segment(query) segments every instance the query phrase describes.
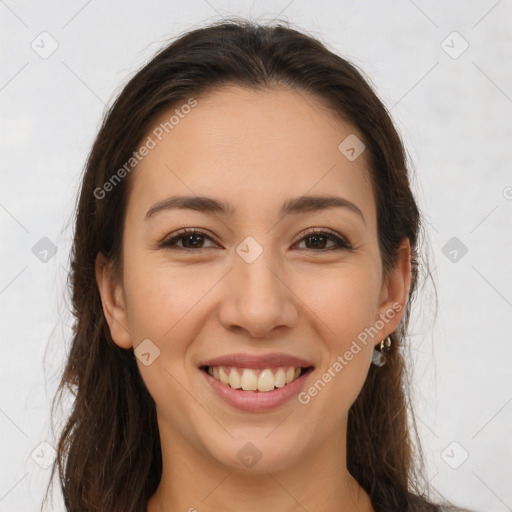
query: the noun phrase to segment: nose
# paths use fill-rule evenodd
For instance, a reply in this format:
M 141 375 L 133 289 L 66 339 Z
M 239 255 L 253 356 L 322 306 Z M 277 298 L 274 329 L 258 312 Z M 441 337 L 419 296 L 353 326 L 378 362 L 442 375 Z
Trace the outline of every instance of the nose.
M 219 314 L 219 318 L 224 327 L 229 330 L 243 330 L 249 337 L 260 338 L 271 336 L 273 330 L 293 327 L 298 320 L 299 316 L 298 306 L 300 301 L 293 292 L 290 280 L 281 266 L 270 258 L 270 250 L 264 250 L 254 262 L 248 262 L 237 255 L 234 262 L 234 267 L 227 277 L 223 298 Z

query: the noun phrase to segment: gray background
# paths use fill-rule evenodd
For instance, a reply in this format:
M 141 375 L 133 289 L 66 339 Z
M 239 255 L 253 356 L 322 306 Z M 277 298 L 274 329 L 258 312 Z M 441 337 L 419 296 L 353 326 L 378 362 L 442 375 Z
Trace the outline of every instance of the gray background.
M 421 208 L 427 216 L 431 263 L 438 296 L 439 313 L 434 319 L 434 291 L 428 280 L 411 325 L 415 406 L 427 464 L 427 474 L 434 487 L 456 503 L 487 512 L 512 510 L 511 463 L 512 390 L 510 377 L 512 314 L 512 231 L 510 227 L 512 208 L 512 66 L 512 1 L 318 1 L 234 2 L 219 0 L 182 2 L 86 1 L 37 2 L 0 0 L 2 64 L 0 77 L 2 181 L 0 192 L 0 221 L 2 229 L 0 291 L 2 342 L 0 364 L 0 512 L 37 511 L 46 484 L 55 440 L 49 427 L 49 408 L 68 346 L 71 325 L 65 281 L 72 230 L 70 223 L 82 168 L 105 108 L 129 77 L 169 39 L 227 15 L 241 14 L 255 20 L 285 19 L 310 32 L 365 71 L 392 114 L 403 137 L 413 165 L 413 185 Z M 63 510 L 58 493 L 53 510 Z M 48 56 L 53 44 L 59 47 Z

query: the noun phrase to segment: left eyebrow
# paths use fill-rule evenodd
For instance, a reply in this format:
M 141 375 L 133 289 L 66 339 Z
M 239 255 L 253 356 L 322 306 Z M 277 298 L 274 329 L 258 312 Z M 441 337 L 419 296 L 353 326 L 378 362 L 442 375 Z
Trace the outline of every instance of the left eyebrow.
M 346 208 L 350 211 L 358 215 L 366 225 L 366 221 L 360 208 L 352 202 L 344 198 L 336 196 L 302 196 L 297 198 L 286 201 L 281 208 L 281 215 L 304 213 L 313 211 L 317 211 L 335 208 Z
M 231 203 L 220 201 L 216 199 L 202 196 L 172 196 L 153 205 L 148 211 L 145 216 L 146 221 L 158 212 L 171 209 L 189 209 L 205 213 L 210 213 L 227 215 L 231 215 L 235 213 L 236 209 Z M 298 214 L 335 208 L 345 208 L 359 216 L 366 225 L 366 221 L 360 208 L 350 201 L 344 198 L 336 196 L 303 196 L 285 201 L 281 208 L 280 213 L 281 216 L 293 214 Z

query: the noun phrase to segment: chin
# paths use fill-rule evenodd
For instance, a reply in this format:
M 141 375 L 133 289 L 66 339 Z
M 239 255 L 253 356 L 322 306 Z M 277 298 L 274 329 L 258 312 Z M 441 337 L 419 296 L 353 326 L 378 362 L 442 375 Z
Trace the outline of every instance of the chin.
M 259 436 L 245 437 L 237 436 L 229 442 L 222 445 L 216 444 L 206 448 L 210 448 L 210 457 L 220 464 L 224 466 L 229 470 L 239 473 L 265 474 L 269 472 L 275 472 L 285 470 L 294 466 L 302 458 L 301 451 L 298 449 L 297 444 L 292 442 L 284 443 L 282 438 L 272 439 L 268 438 L 268 429 Z

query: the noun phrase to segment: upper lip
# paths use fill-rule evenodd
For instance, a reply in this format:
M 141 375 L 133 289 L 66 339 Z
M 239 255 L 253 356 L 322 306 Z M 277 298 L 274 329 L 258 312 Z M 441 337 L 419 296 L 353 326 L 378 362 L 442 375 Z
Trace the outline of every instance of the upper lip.
M 314 365 L 309 361 L 298 357 L 283 353 L 275 353 L 259 355 L 254 355 L 242 353 L 237 353 L 216 357 L 203 362 L 198 366 L 230 366 L 240 368 L 246 368 L 263 369 L 273 367 L 283 367 L 287 366 L 298 367 L 309 367 Z

